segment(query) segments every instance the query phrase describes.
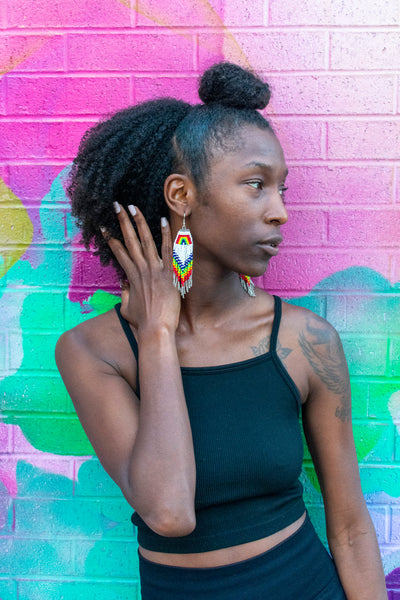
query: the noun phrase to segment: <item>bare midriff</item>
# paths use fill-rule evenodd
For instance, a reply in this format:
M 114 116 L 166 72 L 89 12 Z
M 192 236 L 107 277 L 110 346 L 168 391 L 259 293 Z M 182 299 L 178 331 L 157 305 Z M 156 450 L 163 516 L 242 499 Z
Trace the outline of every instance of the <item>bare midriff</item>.
M 290 537 L 299 529 L 304 522 L 306 514 L 305 511 L 301 517 L 286 527 L 275 533 L 267 537 L 250 542 L 230 547 L 207 552 L 182 554 L 165 553 L 152 551 L 140 547 L 140 554 L 145 558 L 150 561 L 161 564 L 171 566 L 193 568 L 209 568 L 227 565 L 249 559 L 270 550 Z

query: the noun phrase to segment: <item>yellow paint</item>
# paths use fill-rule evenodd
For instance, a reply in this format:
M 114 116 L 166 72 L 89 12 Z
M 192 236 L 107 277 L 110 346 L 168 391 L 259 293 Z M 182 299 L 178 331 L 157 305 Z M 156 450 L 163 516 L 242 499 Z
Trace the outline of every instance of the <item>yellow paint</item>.
M 40 37 L 36 36 L 28 36 L 24 37 L 20 36 L 10 36 L 10 38 L 6 37 L 2 39 L 2 49 L 0 49 L 0 75 L 3 75 L 11 71 L 17 67 L 36 52 L 38 50 L 50 39 L 50 36 L 44 36 Z
M 25 208 L 19 198 L 9 189 L 0 177 L 0 279 L 18 261 L 32 242 L 33 234 L 33 225 L 29 217 Z
M 196 15 L 196 21 L 199 26 L 213 25 L 218 27 L 213 37 L 216 46 L 212 46 L 210 42 L 204 42 L 200 36 L 198 40 L 199 45 L 203 46 L 215 53 L 223 53 L 226 60 L 237 63 L 245 68 L 252 68 L 247 57 L 233 35 L 226 26 L 220 17 L 207 0 L 192 0 L 190 3 L 190 11 Z M 166 27 L 178 35 L 191 39 L 193 34 L 184 29 L 178 28 L 173 25 L 168 10 L 163 10 L 157 7 L 157 2 L 146 0 L 139 0 L 137 7 L 132 9 L 138 13 L 152 21 L 158 25 Z M 119 0 L 125 7 L 130 8 L 130 0 Z M 164 0 L 164 5 L 166 8 L 167 4 Z M 207 40 L 211 39 L 207 36 Z

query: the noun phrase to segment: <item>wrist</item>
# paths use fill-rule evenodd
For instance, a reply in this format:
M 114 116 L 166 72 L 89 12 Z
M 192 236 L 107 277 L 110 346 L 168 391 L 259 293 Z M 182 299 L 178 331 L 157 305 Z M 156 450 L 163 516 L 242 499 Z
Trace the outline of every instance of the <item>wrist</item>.
M 137 334 L 137 341 L 139 346 L 143 345 L 162 344 L 166 344 L 170 341 L 175 345 L 175 332 L 176 330 L 174 326 L 163 324 L 156 324 L 152 324 L 142 325 L 138 327 Z

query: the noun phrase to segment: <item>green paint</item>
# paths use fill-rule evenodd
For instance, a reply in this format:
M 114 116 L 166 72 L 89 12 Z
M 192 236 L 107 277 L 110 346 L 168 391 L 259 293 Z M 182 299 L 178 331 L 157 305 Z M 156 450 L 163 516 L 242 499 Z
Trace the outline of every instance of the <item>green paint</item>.
M 22 580 L 18 585 L 18 600 L 79 600 L 83 599 L 110 600 L 140 600 L 139 586 L 138 581 L 130 582 L 90 582 L 77 580 L 68 582 L 58 581 L 26 581 Z
M 0 224 L 0 278 L 4 277 L 7 272 L 21 257 L 32 242 L 33 232 L 33 226 L 28 214 L 20 199 L 5 185 L 4 181 L 0 177 L 0 201 L 2 204 Z
M 0 599 L 14 600 L 18 581 L 18 598 L 45 600 L 55 599 L 76 600 L 83 598 L 132 600 L 139 597 L 137 554 L 137 545 L 130 520 L 132 510 L 118 489 L 96 460 L 92 458 L 80 467 L 74 490 L 71 480 L 60 475 L 51 474 L 22 461 L 17 464 L 18 495 L 15 501 L 15 528 L 3 529 L 0 539 Z M 93 474 L 96 478 L 96 485 L 103 488 L 106 496 L 102 499 L 93 495 Z M 8 521 L 13 523 L 13 505 L 10 501 L 8 510 L 9 516 Z M 113 578 L 113 582 L 108 584 L 94 579 Z M 0 490 L 1 497 L 6 497 L 5 490 Z
M 15 600 L 17 597 L 17 582 L 11 579 L 3 579 L 5 580 L 0 579 L 0 596 L 1 600 Z
M 114 307 L 121 299 L 117 296 L 109 293 L 102 290 L 98 290 L 89 298 L 88 303 L 92 309 L 97 315 L 102 314 L 114 308 Z
M 358 459 L 362 468 L 362 482 L 364 493 L 383 491 L 394 498 L 400 496 L 400 469 L 384 467 L 393 461 L 394 440 L 396 433 L 393 424 L 394 415 L 390 414 L 388 404 L 391 396 L 400 390 L 400 341 L 400 284 L 391 285 L 384 277 L 370 269 L 362 267 L 353 267 L 332 275 L 320 282 L 306 297 L 288 301 L 294 304 L 308 308 L 327 318 L 339 331 L 348 362 L 351 377 L 353 406 L 353 427 Z M 305 475 L 316 491 L 320 490 L 313 466 L 306 462 Z M 310 459 L 305 447 L 305 459 Z
M 54 347 L 59 334 L 84 320 L 112 309 L 119 297 L 98 289 L 83 308 L 69 300 L 65 292 L 53 292 L 53 287 L 63 286 L 67 289 L 70 281 L 72 264 L 71 243 L 76 231 L 65 197 L 63 184 L 66 174 L 65 170 L 54 182 L 49 193 L 43 200 L 40 212 L 42 230 L 46 242 L 39 251 L 40 264 L 33 269 L 27 261 L 20 260 L 10 270 L 0 283 L 1 304 L 7 311 L 7 303 L 12 301 L 11 288 L 23 282 L 28 286 L 19 317 L 19 326 L 22 337 L 22 362 L 15 343 L 16 354 L 11 356 L 10 368 L 17 372 L 0 382 L 1 406 L 3 421 L 18 424 L 34 447 L 40 450 L 65 455 L 87 455 L 94 452 L 80 425 L 57 372 L 54 360 Z M 386 480 L 380 476 L 380 462 L 390 461 L 393 453 L 393 421 L 387 407 L 390 396 L 400 389 L 399 346 L 400 320 L 400 285 L 391 285 L 384 277 L 368 268 L 353 267 L 325 278 L 306 296 L 292 300 L 293 304 L 309 308 L 325 317 L 337 327 L 342 337 L 351 375 L 353 395 L 354 431 L 358 457 L 362 464 L 375 464 L 367 479 L 367 489 L 399 496 L 400 488 L 396 477 Z M 315 477 L 308 468 L 307 473 L 316 490 L 319 490 Z
M 7 314 L 8 304 L 13 302 L 12 288 L 17 288 L 22 284 L 28 286 L 19 317 L 19 331 L 22 336 L 22 362 L 18 353 L 18 344 L 11 339 L 11 370 L 18 369 L 16 373 L 5 378 L 0 383 L 2 419 L 5 423 L 20 425 L 28 441 L 38 450 L 66 455 L 76 454 L 83 455 L 94 453 L 75 414 L 65 414 L 69 406 L 66 392 L 55 365 L 54 352 L 56 340 L 63 331 L 71 328 L 89 316 L 82 313 L 80 306 L 72 303 L 66 298 L 66 292 L 53 292 L 52 286 L 68 288 L 71 276 L 72 254 L 69 244 L 76 232 L 65 196 L 63 185 L 65 170 L 53 183 L 49 194 L 43 199 L 41 207 L 41 227 L 46 240 L 52 242 L 51 247 L 43 246 L 36 257 L 40 264 L 34 268 L 25 260 L 18 261 L 0 282 L 0 298 L 2 310 Z M 18 343 L 18 334 L 14 333 L 15 338 Z

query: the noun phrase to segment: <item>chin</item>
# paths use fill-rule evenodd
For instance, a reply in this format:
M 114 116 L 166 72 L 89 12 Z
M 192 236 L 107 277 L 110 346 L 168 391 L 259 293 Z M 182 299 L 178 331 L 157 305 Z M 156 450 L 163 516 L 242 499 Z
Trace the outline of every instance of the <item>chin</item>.
M 263 276 L 267 271 L 269 264 L 269 260 L 267 264 L 266 265 L 264 261 L 262 265 L 257 265 L 257 266 L 253 264 L 247 266 L 246 270 L 240 271 L 242 273 L 251 277 L 251 278 L 255 278 Z

